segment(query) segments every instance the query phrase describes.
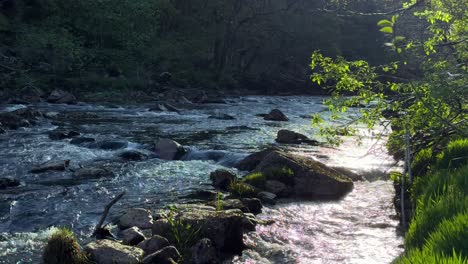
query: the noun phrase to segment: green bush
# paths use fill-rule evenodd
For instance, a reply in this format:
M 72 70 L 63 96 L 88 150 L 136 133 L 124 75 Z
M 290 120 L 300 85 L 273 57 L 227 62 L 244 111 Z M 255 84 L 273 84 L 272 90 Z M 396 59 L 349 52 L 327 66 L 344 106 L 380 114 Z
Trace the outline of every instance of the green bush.
M 450 142 L 442 153 L 437 156 L 437 160 L 436 167 L 439 169 L 454 169 L 459 168 L 468 163 L 468 139 L 461 139 Z
M 434 232 L 432 232 L 423 249 L 434 252 L 440 253 L 445 255 L 449 255 L 454 251 L 461 256 L 468 259 L 468 213 L 458 215 L 453 218 L 444 220 L 437 228 Z
M 412 250 L 410 249 L 422 248 L 429 236 L 438 226 L 441 222 L 454 216 L 461 213 L 468 213 L 468 196 L 465 196 L 458 193 L 451 193 L 439 197 L 435 197 L 427 204 L 418 204 L 417 212 L 411 223 L 408 231 L 406 235 L 405 244 L 406 248 Z
M 414 176 L 416 177 L 420 177 L 425 176 L 427 172 L 431 163 L 432 163 L 433 157 L 432 149 L 430 148 L 425 148 L 427 149 L 423 149 L 417 153 L 414 157 L 413 161 L 411 163 L 411 170 Z
M 77 241 L 72 231 L 66 228 L 61 228 L 53 234 L 49 239 L 42 256 L 43 262 L 46 264 L 61 264 L 65 263 L 76 264 L 84 264 L 89 262 L 86 256 L 82 251 L 80 246 Z
M 464 258 L 456 253 L 452 253 L 448 255 L 443 255 L 433 252 L 426 250 L 420 251 L 422 250 L 412 250 L 408 255 L 401 258 L 395 261 L 395 264 L 468 264 L 468 259 Z

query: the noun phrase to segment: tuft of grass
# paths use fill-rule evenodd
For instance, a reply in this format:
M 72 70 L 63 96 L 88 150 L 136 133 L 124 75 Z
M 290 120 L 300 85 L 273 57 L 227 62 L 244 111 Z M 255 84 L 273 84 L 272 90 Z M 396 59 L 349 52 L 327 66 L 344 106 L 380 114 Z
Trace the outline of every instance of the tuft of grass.
M 261 172 L 253 172 L 255 173 L 251 173 L 242 178 L 243 183 L 244 182 L 260 188 L 262 188 L 265 186 L 266 180 L 267 180 L 265 175 Z
M 447 255 L 439 254 L 439 253 L 426 250 L 411 250 L 407 256 L 404 256 L 394 262 L 396 264 L 468 264 L 468 259 L 461 256 L 454 252 Z
M 221 192 L 217 192 L 216 199 L 216 211 L 222 211 L 223 209 L 223 194 Z
M 405 245 L 407 249 L 421 249 L 430 235 L 445 219 L 449 219 L 458 214 L 468 212 L 468 196 L 461 195 L 460 193 L 449 193 L 451 194 L 446 194 L 436 197 L 427 204 L 418 204 L 418 209 L 411 223 L 405 238 Z
M 447 146 L 445 150 L 437 156 L 436 168 L 441 169 L 456 169 L 468 164 L 468 139 L 461 139 L 455 140 L 450 142 Z
M 468 258 L 468 213 L 463 214 L 459 214 L 452 218 L 444 220 L 437 228 L 434 232 L 432 232 L 423 249 L 431 252 L 435 252 L 446 255 L 450 255 L 454 251 L 462 257 Z
M 171 228 L 171 235 L 173 240 L 176 247 L 180 252 L 182 256 L 181 262 L 189 258 L 190 254 L 190 248 L 201 238 L 200 233 L 201 227 L 196 227 L 188 223 L 184 223 L 182 220 L 177 217 L 178 213 L 178 209 L 175 207 L 171 207 L 167 219 Z
M 237 180 L 233 180 L 230 184 L 228 188 L 230 193 L 234 196 L 240 198 L 246 198 L 255 197 L 256 193 L 255 189 L 249 185 L 243 182 Z
M 65 263 L 76 264 L 85 264 L 90 263 L 78 243 L 76 238 L 71 230 L 67 228 L 61 228 L 51 235 L 45 248 L 42 257 L 43 262 L 46 264 L 61 264 Z

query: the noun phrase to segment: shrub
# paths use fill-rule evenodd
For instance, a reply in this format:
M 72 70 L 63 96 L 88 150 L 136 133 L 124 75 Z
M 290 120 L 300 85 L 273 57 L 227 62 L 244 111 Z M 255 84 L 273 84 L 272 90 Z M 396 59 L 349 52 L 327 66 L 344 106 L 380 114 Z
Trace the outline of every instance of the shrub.
M 429 168 L 429 166 L 432 162 L 433 158 L 432 148 L 425 148 L 427 149 L 423 149 L 417 153 L 414 157 L 413 161 L 411 163 L 411 168 L 412 172 L 415 177 L 420 177 L 424 176 L 427 172 Z
M 468 264 L 468 259 L 464 258 L 456 253 L 452 253 L 448 255 L 443 255 L 433 252 L 426 250 L 420 251 L 422 250 L 411 250 L 408 255 L 401 258 L 395 261 L 396 264 Z
M 451 218 L 456 215 L 462 213 L 468 213 L 468 196 L 461 195 L 458 193 L 450 193 L 445 195 L 436 197 L 427 204 L 418 203 L 418 210 L 410 225 L 409 229 L 406 235 L 405 245 L 407 249 L 411 249 L 422 248 L 426 240 L 429 236 L 443 220 Z
M 459 140 L 451 141 L 447 146 L 445 150 L 437 156 L 436 168 L 440 169 L 454 169 L 459 168 L 468 163 L 468 139 L 461 139 Z
M 85 255 L 82 251 L 80 246 L 77 241 L 72 231 L 66 228 L 62 228 L 51 235 L 45 248 L 43 254 L 42 259 L 45 264 L 61 264 L 65 263 L 76 264 L 82 264 L 89 263 Z
M 461 257 L 468 258 L 468 214 L 467 213 L 463 214 L 459 214 L 453 218 L 444 220 L 437 228 L 434 232 L 432 232 L 423 249 L 433 252 L 437 252 L 445 255 L 449 255 L 453 252 L 455 252 L 461 256 Z

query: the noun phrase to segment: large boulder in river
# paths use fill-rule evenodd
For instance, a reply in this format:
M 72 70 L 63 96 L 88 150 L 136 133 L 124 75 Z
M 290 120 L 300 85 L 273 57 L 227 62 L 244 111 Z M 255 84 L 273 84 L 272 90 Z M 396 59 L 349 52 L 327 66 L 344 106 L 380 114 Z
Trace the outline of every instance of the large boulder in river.
M 186 151 L 183 146 L 176 142 L 170 139 L 160 139 L 155 145 L 154 149 L 159 158 L 166 160 L 177 160 L 181 158 L 186 152 Z
M 257 165 L 269 154 L 272 152 L 276 151 L 280 151 L 280 149 L 278 148 L 272 147 L 274 148 L 269 148 L 249 155 L 235 165 L 235 169 L 236 168 L 243 171 L 250 171 L 254 170 Z
M 72 94 L 68 92 L 59 89 L 55 89 L 57 90 L 52 91 L 47 100 L 49 103 L 62 104 L 75 104 L 78 102 L 77 101 L 76 97 Z
M 351 179 L 339 172 L 319 162 L 312 159 L 277 151 L 273 151 L 264 158 L 257 166 L 255 172 L 261 172 L 269 180 L 277 180 L 292 187 L 292 196 L 309 199 L 337 199 L 342 197 L 352 190 L 353 184 Z M 283 171 L 286 169 L 290 174 L 284 176 L 273 172 L 278 171 Z
M 144 253 L 142 249 L 135 247 L 127 246 L 115 241 L 105 239 L 92 242 L 85 246 L 84 251 L 90 256 L 90 260 L 97 264 L 136 264 L 141 263 L 142 258 Z
M 308 137 L 302 134 L 292 131 L 283 129 L 278 131 L 277 135 L 276 142 L 284 144 L 299 144 L 304 143 L 316 145 L 318 142 L 314 140 L 309 139 Z
M 265 120 L 276 121 L 289 121 L 288 117 L 282 112 L 278 109 L 272 109 L 269 114 L 265 115 L 264 118 Z

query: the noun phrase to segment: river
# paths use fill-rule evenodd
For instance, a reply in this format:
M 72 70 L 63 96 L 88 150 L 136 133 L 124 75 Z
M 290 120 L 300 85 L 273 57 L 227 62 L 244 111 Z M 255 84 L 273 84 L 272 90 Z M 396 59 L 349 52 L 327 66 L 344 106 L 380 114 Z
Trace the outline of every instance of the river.
M 316 139 L 311 123 L 310 113 L 322 113 L 323 118 L 328 119 L 321 97 L 288 96 L 283 97 L 247 96 L 227 99 L 227 104 L 213 104 L 184 107 L 180 113 L 148 111 L 149 105 L 126 105 L 118 106 L 81 104 L 72 106 L 64 105 L 41 104 L 36 107 L 51 116 L 60 113 L 88 113 L 80 116 L 44 120 L 35 126 L 0 135 L 0 177 L 14 177 L 21 180 L 22 186 L 0 191 L 0 263 L 39 263 L 41 250 L 50 233 L 60 226 L 72 227 L 82 243 L 87 241 L 105 206 L 114 195 L 126 190 L 127 195 L 111 209 L 110 219 L 115 218 L 124 208 L 137 206 L 157 210 L 168 203 L 186 201 L 183 197 L 201 189 L 210 189 L 209 173 L 219 168 L 231 166 L 250 153 L 273 144 L 278 129 L 290 129 Z M 393 167 L 395 161 L 387 155 L 383 140 L 378 137 L 379 129 L 367 133 L 363 128 L 364 140 L 358 145 L 356 138 L 349 138 L 338 148 L 290 145 L 288 151 L 317 159 L 329 165 L 346 167 L 370 175 L 371 181 L 356 182 L 354 190 L 341 201 L 325 202 L 284 201 L 271 208 L 264 208 L 261 218 L 277 220 L 273 226 L 258 226 L 257 232 L 246 235 L 245 240 L 250 249 L 231 261 L 237 263 L 389 263 L 402 252 L 403 238 L 397 234 L 398 221 L 392 204 L 393 186 L 388 180 L 379 176 Z M 53 141 L 48 138 L 48 132 L 55 128 L 59 125 L 79 131 L 84 136 L 102 140 L 116 140 L 128 142 L 126 149 L 136 149 L 148 155 L 149 160 L 134 162 L 124 161 L 117 157 L 122 150 L 107 150 L 69 144 L 69 140 Z M 116 176 L 111 179 L 104 179 L 80 181 L 71 179 L 71 172 L 53 172 L 34 174 L 28 172 L 33 166 L 47 161 L 69 159 L 73 168 L 94 164 L 111 167 Z M 150 146 L 159 136 L 174 139 L 191 150 L 184 160 L 168 162 L 153 158 Z M 290 118 L 289 122 L 266 121 L 255 115 L 268 112 L 274 108 L 279 108 Z M 222 120 L 207 118 L 212 114 L 231 114 L 235 120 Z M 17 105 L 2 105 L 0 111 L 11 111 L 25 106 Z

